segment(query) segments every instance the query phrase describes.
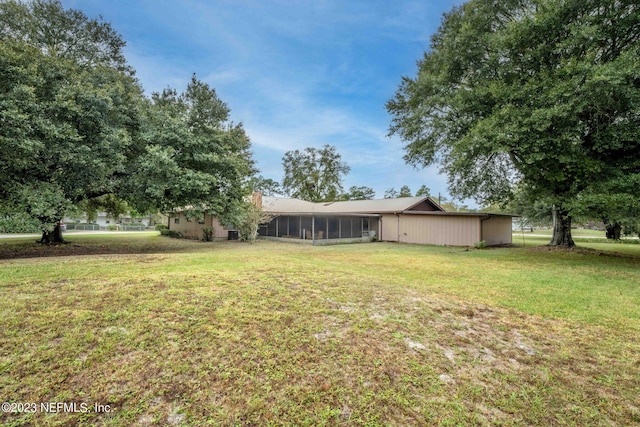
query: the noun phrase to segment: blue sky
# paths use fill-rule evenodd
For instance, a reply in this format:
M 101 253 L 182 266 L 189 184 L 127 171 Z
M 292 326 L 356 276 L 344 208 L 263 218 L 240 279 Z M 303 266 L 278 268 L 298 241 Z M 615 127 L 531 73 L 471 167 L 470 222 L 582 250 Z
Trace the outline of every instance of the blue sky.
M 446 177 L 438 174 L 438 166 L 417 170 L 403 161 L 403 144 L 397 137 L 387 138 L 390 119 L 384 105 L 394 94 L 403 75 L 414 76 L 417 70 L 416 63 L 428 48 L 430 37 L 440 25 L 442 15 L 463 0 L 326 0 L 304 1 L 180 0 L 61 0 L 65 7 L 83 10 L 89 17 L 103 16 L 127 42 L 125 53 L 146 92 L 160 91 L 169 85 L 182 92 L 193 73 L 213 87 L 230 108 L 233 121 L 243 123 L 253 145 L 254 157 L 263 176 L 280 181 L 283 175 L 281 160 L 285 151 L 333 144 L 352 169 L 344 181 L 345 189 L 353 185 L 373 187 L 380 199 L 387 188 L 408 185 L 415 192 L 423 183 L 431 188 L 433 194 L 447 194 Z

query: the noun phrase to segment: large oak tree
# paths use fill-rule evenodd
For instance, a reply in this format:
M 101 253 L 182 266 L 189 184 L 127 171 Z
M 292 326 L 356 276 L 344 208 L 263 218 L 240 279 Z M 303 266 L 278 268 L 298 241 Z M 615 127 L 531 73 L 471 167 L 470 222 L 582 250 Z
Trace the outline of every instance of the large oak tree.
M 7 1 L 0 3 L 0 141 L 3 153 L 0 162 L 0 201 L 4 212 L 25 212 L 40 222 L 45 242 L 63 240 L 58 224 L 70 206 L 84 200 L 116 191 L 120 175 L 126 175 L 131 160 L 139 149 L 135 138 L 140 126 L 138 108 L 143 95 L 122 53 L 123 41 L 108 23 L 87 18 L 82 12 L 63 9 L 59 1 L 36 1 L 30 2 Z
M 0 207 L 4 213 L 25 213 L 40 222 L 43 233 L 42 243 L 63 241 L 58 223 L 71 207 L 107 199 L 125 201 L 139 211 L 169 211 L 186 208 L 198 216 L 207 211 L 224 219 L 236 217 L 244 205 L 242 199 L 246 179 L 254 173 L 249 140 L 241 124 L 233 124 L 229 118 L 230 110 L 209 86 L 193 77 L 183 94 L 169 88 L 146 99 L 122 53 L 124 42 L 108 23 L 88 18 L 80 11 L 64 9 L 58 0 L 40 0 L 21 2 L 11 0 L 0 3 L 0 145 L 3 153 L 0 162 Z
M 448 176 L 452 194 L 472 198 L 483 204 L 505 202 L 513 196 L 515 188 L 524 192 L 530 200 L 544 201 L 553 210 L 555 226 L 551 245 L 574 246 L 570 231 L 572 213 L 584 207 L 599 191 L 613 191 L 637 195 L 637 189 L 621 188 L 613 183 L 634 183 L 640 171 L 640 6 L 636 0 L 471 0 L 445 15 L 442 25 L 432 38 L 431 47 L 419 63 L 417 76 L 403 79 L 395 97 L 386 104 L 392 116 L 391 134 L 398 134 L 406 144 L 406 160 L 415 165 L 425 166 L 438 162 Z M 603 197 L 615 197 L 615 194 L 601 193 Z
M 343 190 L 342 183 L 343 176 L 349 172 L 350 168 L 342 158 L 334 146 L 326 145 L 321 148 L 308 147 L 303 150 L 294 150 L 286 152 L 282 161 L 285 174 L 282 184 L 283 190 L 291 197 L 298 198 L 314 202 L 329 201 L 334 201 L 338 199 Z
M 209 212 L 225 221 L 231 221 L 244 207 L 243 199 L 247 178 L 255 173 L 250 141 L 242 125 L 230 121 L 230 110 L 209 85 L 197 79 L 194 74 L 184 93 L 179 94 L 173 89 L 166 89 L 161 93 L 154 93 L 145 105 L 142 123 L 141 139 L 144 143 L 144 152 L 136 160 L 136 170 L 129 179 L 124 195 L 130 199 L 130 204 L 140 211 L 156 209 L 166 212 L 182 210 L 197 217 Z

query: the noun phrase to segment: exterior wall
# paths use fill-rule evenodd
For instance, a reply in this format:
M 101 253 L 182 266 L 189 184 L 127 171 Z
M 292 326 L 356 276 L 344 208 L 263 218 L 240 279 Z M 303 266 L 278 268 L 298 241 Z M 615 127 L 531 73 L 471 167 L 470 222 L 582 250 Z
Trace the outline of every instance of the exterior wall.
M 199 239 L 203 238 L 202 228 L 206 226 L 212 226 L 215 231 L 214 237 L 217 239 L 228 239 L 228 230 L 225 230 L 218 220 L 209 215 L 205 215 L 204 223 L 200 223 L 195 220 L 188 221 L 184 214 L 180 213 L 181 214 L 174 214 L 169 217 L 169 229 L 181 232 L 187 237 Z M 175 222 L 176 218 L 178 219 L 178 223 Z
M 492 217 L 482 222 L 482 240 L 484 240 L 488 246 L 504 244 L 512 244 L 512 217 Z
M 381 219 L 380 239 L 384 241 L 393 241 L 405 243 L 459 246 L 472 246 L 483 239 L 488 246 L 512 243 L 511 217 L 493 217 L 481 221 L 481 217 L 477 216 L 420 215 L 402 214 L 396 215 L 390 214 L 384 214 Z
M 378 219 L 374 217 L 369 218 L 369 229 L 375 231 L 378 239 L 384 241 L 393 241 L 405 243 L 457 246 L 472 246 L 483 239 L 488 246 L 512 243 L 511 217 L 492 217 L 481 221 L 481 216 L 473 216 L 402 214 L 384 214 Z M 228 232 L 216 218 L 206 215 L 203 225 L 194 220 L 188 221 L 184 214 L 175 214 L 169 218 L 169 229 L 183 232 L 185 236 L 198 239 L 202 239 L 202 227 L 211 226 L 215 229 L 215 239 L 228 239 Z M 299 217 L 293 216 L 296 223 L 287 233 L 283 222 L 282 229 L 278 221 L 278 236 L 302 237 L 302 229 L 311 233 L 311 217 L 302 217 L 302 225 Z M 266 229 L 261 228 L 261 235 L 276 235 L 276 220 L 268 225 L 273 228 L 272 233 L 266 233 Z M 329 236 L 325 236 L 327 224 L 323 223 L 323 239 L 335 237 L 331 235 L 331 226 Z M 358 232 L 360 232 L 361 217 L 358 217 Z M 288 217 L 284 216 L 279 218 L 285 221 Z M 178 224 L 174 221 L 178 217 Z
M 405 215 L 407 214 L 389 215 L 382 216 L 382 222 L 381 241 L 398 241 L 404 243 L 461 246 L 472 246 L 480 240 L 480 217 L 469 216 Z
M 382 241 L 398 241 L 398 216 L 391 214 L 383 214 L 379 222 L 380 226 L 379 235 L 379 239 Z
M 441 245 L 456 246 L 473 246 L 476 242 L 480 241 L 480 221 L 478 217 L 470 216 L 454 216 L 400 215 L 400 242 L 409 243 Z

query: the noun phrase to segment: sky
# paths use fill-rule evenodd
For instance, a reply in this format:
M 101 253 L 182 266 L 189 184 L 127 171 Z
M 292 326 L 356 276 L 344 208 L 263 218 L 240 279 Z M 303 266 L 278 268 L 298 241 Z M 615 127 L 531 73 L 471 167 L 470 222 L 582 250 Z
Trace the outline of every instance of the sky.
M 432 195 L 448 197 L 446 176 L 440 174 L 438 165 L 419 170 L 405 163 L 402 141 L 396 136 L 388 137 L 391 118 L 384 104 L 394 96 L 403 76 L 414 77 L 417 71 L 417 62 L 429 48 L 430 38 L 438 29 L 443 14 L 464 1 L 456 0 L 183 0 L 61 0 L 66 8 L 81 9 L 90 19 L 100 15 L 126 40 L 125 54 L 147 95 L 171 87 L 182 92 L 193 74 L 211 86 L 231 110 L 231 120 L 242 123 L 252 142 L 254 158 L 262 176 L 278 181 L 283 179 L 282 157 L 286 151 L 329 144 L 334 146 L 351 169 L 344 181 L 345 190 L 352 186 L 367 186 L 375 189 L 377 198 L 382 198 L 386 189 L 408 185 L 414 193 L 423 184 L 430 188 Z

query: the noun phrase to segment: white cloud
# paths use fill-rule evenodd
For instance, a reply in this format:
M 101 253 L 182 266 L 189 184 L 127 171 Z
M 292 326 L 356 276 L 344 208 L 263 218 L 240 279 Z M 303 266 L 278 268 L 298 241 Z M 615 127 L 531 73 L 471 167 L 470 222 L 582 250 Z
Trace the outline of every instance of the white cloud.
M 381 197 L 386 188 L 408 185 L 414 190 L 424 183 L 437 193 L 446 191 L 446 179 L 438 174 L 434 167 L 419 171 L 404 163 L 402 144 L 396 139 L 386 138 L 390 118 L 384 110 L 384 102 L 392 96 L 402 75 L 415 74 L 415 63 L 439 24 L 442 13 L 463 0 L 422 1 L 404 0 L 389 2 L 385 0 L 359 1 L 323 0 L 308 2 L 240 0 L 236 1 L 215 0 L 153 1 L 95 0 L 91 1 L 63 0 L 67 6 L 85 9 L 90 17 L 102 13 L 127 40 L 126 54 L 148 94 L 170 86 L 183 91 L 193 73 L 216 89 L 218 95 L 230 106 L 232 120 L 243 123 L 254 144 L 255 157 L 264 176 L 279 180 L 282 176 L 281 157 L 287 150 L 334 144 L 352 169 L 344 184 L 372 186 Z

